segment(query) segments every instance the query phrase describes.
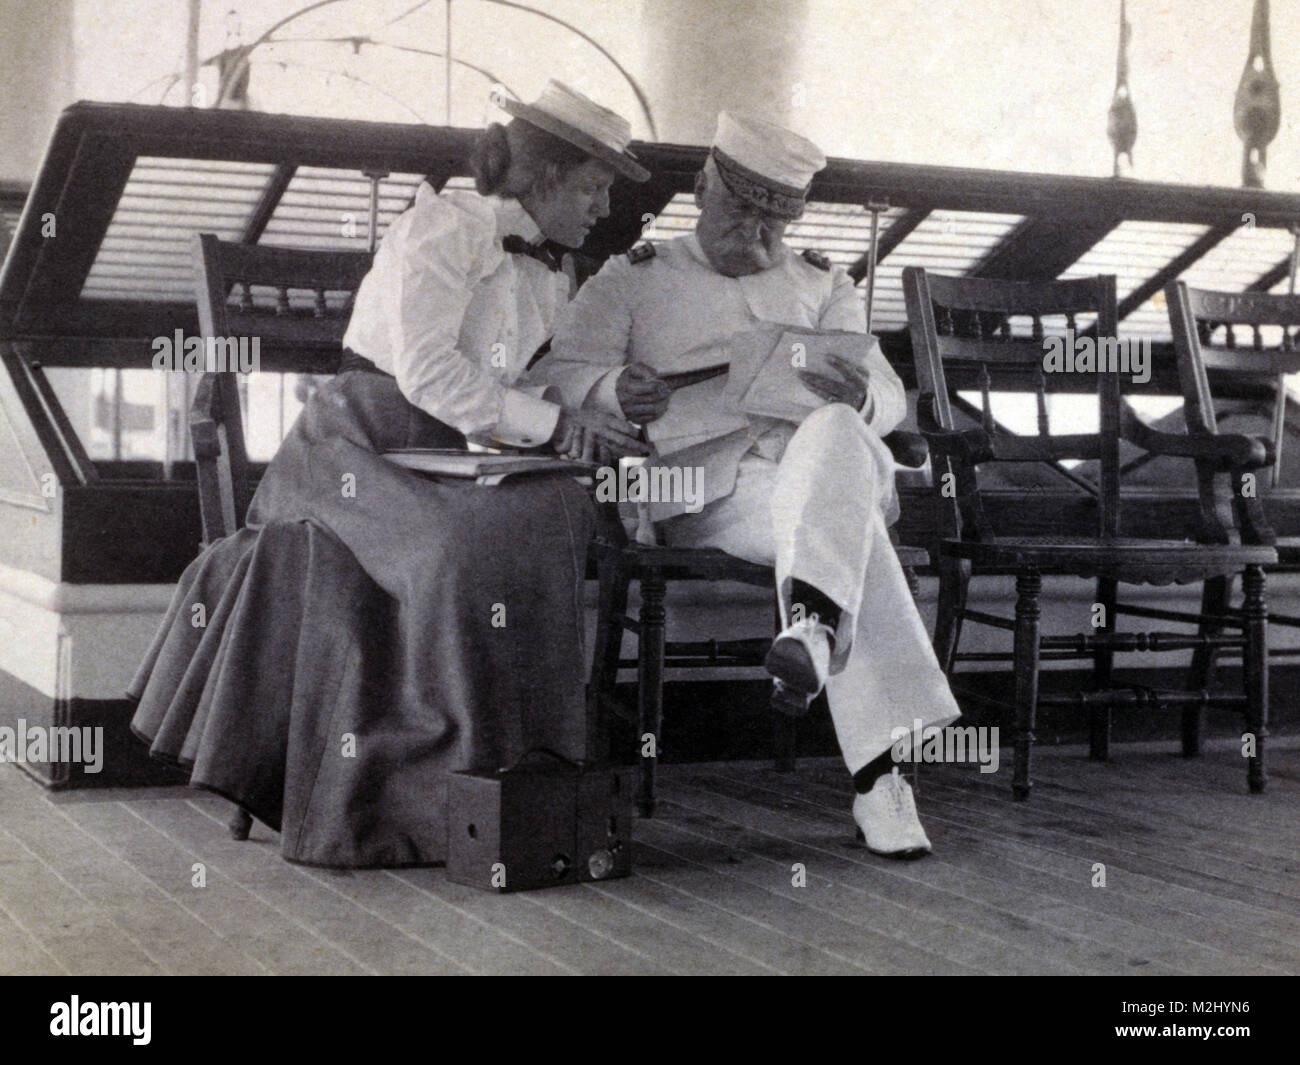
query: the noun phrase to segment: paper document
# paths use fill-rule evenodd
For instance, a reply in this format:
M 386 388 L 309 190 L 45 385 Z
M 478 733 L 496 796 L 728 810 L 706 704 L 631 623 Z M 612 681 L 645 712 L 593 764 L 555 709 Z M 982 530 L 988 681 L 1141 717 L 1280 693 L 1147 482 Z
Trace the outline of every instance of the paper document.
M 829 360 L 828 355 L 836 355 L 858 366 L 865 366 L 874 339 L 864 333 L 787 329 L 772 348 L 758 369 L 740 401 L 740 407 L 746 414 L 769 417 L 799 423 L 814 410 L 826 405 L 827 401 L 804 385 L 799 375 L 801 371 L 816 373 L 837 382 L 843 381 L 843 375 Z
M 751 418 L 770 418 L 798 423 L 827 402 L 802 384 L 798 372 L 805 369 L 840 382 L 843 377 L 826 356 L 833 354 L 864 366 L 875 339 L 866 334 L 846 331 L 824 331 L 764 323 L 752 330 L 733 334 L 724 340 L 692 349 L 673 360 L 672 376 L 679 378 L 687 372 L 712 370 L 725 361 L 729 372 L 674 389 L 665 414 L 645 426 L 647 438 L 661 457 L 751 427 Z

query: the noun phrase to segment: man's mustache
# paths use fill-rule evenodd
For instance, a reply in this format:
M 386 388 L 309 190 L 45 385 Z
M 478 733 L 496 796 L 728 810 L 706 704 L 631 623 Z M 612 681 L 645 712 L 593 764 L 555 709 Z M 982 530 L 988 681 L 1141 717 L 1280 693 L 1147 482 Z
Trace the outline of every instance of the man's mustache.
M 741 224 L 729 228 L 725 233 L 728 237 L 738 242 L 749 244 L 756 244 L 765 246 L 770 242 L 776 239 L 761 229 L 756 233 Z
M 741 230 L 733 229 L 726 234 L 724 242 L 738 251 L 755 252 L 768 256 L 772 255 L 772 249 L 762 235 L 756 236 L 751 236 Z

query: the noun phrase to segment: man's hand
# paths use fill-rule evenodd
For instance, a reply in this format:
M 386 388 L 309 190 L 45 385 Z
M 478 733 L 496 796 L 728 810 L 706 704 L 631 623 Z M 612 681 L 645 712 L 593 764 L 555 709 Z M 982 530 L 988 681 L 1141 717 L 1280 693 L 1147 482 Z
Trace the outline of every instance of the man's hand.
M 805 370 L 797 371 L 803 385 L 830 403 L 846 403 L 855 410 L 861 410 L 866 402 L 868 393 L 869 371 L 839 356 L 828 354 L 826 359 L 841 375 L 844 380 L 838 381 L 828 376 Z
M 615 393 L 624 416 L 631 421 L 643 425 L 660 417 L 666 411 L 672 390 L 651 368 L 642 363 L 634 362 L 629 364 L 617 378 Z
M 612 464 L 625 455 L 643 456 L 649 453 L 649 447 L 638 439 L 636 427 L 618 417 L 599 410 L 563 408 L 550 442 L 557 454 L 568 458 Z

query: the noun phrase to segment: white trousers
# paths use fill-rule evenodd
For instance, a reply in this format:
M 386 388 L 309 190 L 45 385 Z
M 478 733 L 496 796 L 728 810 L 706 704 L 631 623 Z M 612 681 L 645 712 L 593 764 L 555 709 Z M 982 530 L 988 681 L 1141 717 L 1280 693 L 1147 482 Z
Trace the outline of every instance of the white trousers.
M 893 457 L 875 432 L 848 405 L 836 404 L 820 408 L 801 423 L 778 464 L 751 453 L 741 459 L 734 492 L 694 513 L 674 518 L 662 524 L 666 541 L 674 546 L 715 547 L 744 559 L 774 566 L 784 625 L 790 622 L 792 580 L 800 580 L 818 589 L 842 610 L 826 691 L 837 738 L 849 771 L 854 773 L 897 743 L 897 728 L 943 727 L 961 716 L 888 536 L 887 521 L 897 517 Z

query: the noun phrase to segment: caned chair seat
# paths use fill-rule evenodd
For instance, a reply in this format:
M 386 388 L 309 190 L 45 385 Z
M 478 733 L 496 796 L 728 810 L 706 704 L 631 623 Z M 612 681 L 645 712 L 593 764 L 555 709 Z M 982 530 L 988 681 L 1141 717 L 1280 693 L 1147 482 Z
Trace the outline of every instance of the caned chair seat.
M 1159 585 L 1191 583 L 1239 572 L 1244 565 L 1271 565 L 1277 561 L 1279 552 L 1267 546 L 1208 545 L 1189 541 L 1124 538 L 1100 539 L 1059 536 L 1034 536 L 1026 537 L 995 537 L 983 542 L 950 538 L 940 541 L 940 551 L 946 556 L 967 560 L 985 574 L 1005 571 L 1008 575 L 1029 567 L 1059 575 L 1114 579 L 1122 583 Z M 1300 559 L 1300 540 L 1296 541 L 1296 557 Z
M 597 555 L 640 569 L 657 571 L 667 581 L 694 580 L 724 580 L 759 586 L 771 586 L 774 578 L 773 569 L 768 566 L 743 560 L 715 548 L 684 548 L 644 545 L 634 543 L 616 544 L 597 539 L 593 544 L 593 549 Z
M 772 567 L 737 558 L 718 549 L 706 548 L 680 548 L 634 544 L 612 544 L 599 539 L 592 543 L 596 555 L 616 555 L 623 561 L 640 569 L 656 569 L 668 580 L 724 580 L 758 586 L 770 586 L 775 576 Z M 920 547 L 893 545 L 901 566 L 914 568 L 926 566 L 930 560 L 928 551 Z

